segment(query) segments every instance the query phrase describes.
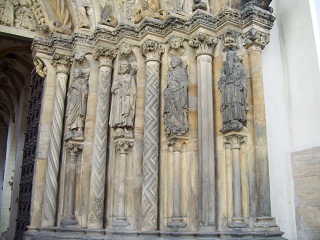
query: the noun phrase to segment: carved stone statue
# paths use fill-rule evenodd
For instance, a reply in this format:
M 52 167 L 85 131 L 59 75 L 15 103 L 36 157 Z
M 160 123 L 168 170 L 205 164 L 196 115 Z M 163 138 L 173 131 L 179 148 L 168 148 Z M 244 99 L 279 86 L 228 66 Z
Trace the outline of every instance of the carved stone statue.
M 40 77 L 45 78 L 47 74 L 47 69 L 45 65 L 41 59 L 37 57 L 34 58 L 34 63 L 36 70 L 37 73 Z
M 136 0 L 120 0 L 122 1 L 118 1 L 118 8 L 120 9 L 120 13 L 123 20 L 134 21 L 134 14 L 136 7 Z
M 188 116 L 188 77 L 186 71 L 181 66 L 182 62 L 181 58 L 173 57 L 171 61 L 171 65 L 172 69 L 170 69 L 168 74 L 167 81 L 167 86 L 163 93 L 164 97 L 164 116 L 165 132 L 167 137 L 171 136 L 180 135 L 185 135 L 189 131 Z
M 113 27 L 116 27 L 118 23 L 113 14 L 113 10 L 111 5 L 107 3 L 102 12 L 101 19 L 101 24 Z
M 93 18 L 94 11 L 93 6 L 91 0 L 72 0 L 75 2 L 77 15 L 78 15 L 78 24 L 79 28 L 90 28 L 91 26 L 90 20 L 94 19 Z
M 110 126 L 116 129 L 114 136 L 115 138 L 124 137 L 128 138 L 132 138 L 132 129 L 134 125 L 135 108 L 136 94 L 135 70 L 131 68 L 131 65 L 128 61 L 124 60 L 120 64 L 119 75 L 117 79 L 113 83 L 111 88 L 112 96 L 112 100 L 110 120 Z
M 146 17 L 150 17 L 162 20 L 165 19 L 166 15 L 166 11 L 161 9 L 156 11 L 151 8 L 148 1 L 144 0 L 140 3 L 142 4 L 142 8 L 139 8 L 135 10 L 134 17 L 134 23 L 139 23 L 142 19 Z
M 74 80 L 68 92 L 68 96 L 67 119 L 67 129 L 66 133 L 64 137 L 65 141 L 72 139 L 78 141 L 84 141 L 84 123 L 86 112 L 87 99 L 88 91 L 88 83 L 89 75 L 84 73 L 81 69 L 76 68 L 74 71 Z
M 194 4 L 192 8 L 192 11 L 194 11 L 198 9 L 201 9 L 205 11 L 207 10 L 207 5 L 206 3 L 201 1 L 202 0 L 193 0 Z
M 232 131 L 238 131 L 242 130 L 243 126 L 246 122 L 247 118 L 248 105 L 247 98 L 248 78 L 243 65 L 242 61 L 242 57 L 237 55 L 236 51 L 230 50 L 227 53 L 218 86 L 221 92 L 221 110 L 224 125 L 222 129 L 219 130 L 223 133 L 226 133 Z
M 172 12 L 183 15 L 185 14 L 185 4 L 186 0 L 167 0 L 166 2 L 167 10 L 168 12 Z
M 15 8 L 18 4 L 19 2 L 16 0 L 2 0 L 0 3 L 2 10 L 0 10 L 4 13 L 0 15 L 0 22 L 5 25 L 10 26 L 12 26 L 14 23 Z
M 181 56 L 185 55 L 186 52 L 183 46 L 183 39 L 180 37 L 174 36 L 168 40 L 170 45 L 169 50 L 169 56 Z
M 65 0 L 49 0 L 49 2 L 53 9 L 58 19 L 53 22 L 54 27 L 53 31 L 56 32 L 70 35 L 72 32 L 71 30 L 72 26 L 71 15 L 69 10 L 67 6 L 67 4 Z
M 15 13 L 15 27 L 23 29 L 28 29 L 32 31 L 36 31 L 37 26 L 36 22 L 35 17 L 31 9 L 25 6 L 17 9 Z

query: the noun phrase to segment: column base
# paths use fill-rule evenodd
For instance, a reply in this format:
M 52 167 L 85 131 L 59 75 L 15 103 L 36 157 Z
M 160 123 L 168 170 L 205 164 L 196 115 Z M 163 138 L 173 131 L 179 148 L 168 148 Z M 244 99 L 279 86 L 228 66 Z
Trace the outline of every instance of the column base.
M 169 228 L 184 228 L 188 225 L 184 222 L 173 221 L 171 222 L 166 226 Z
M 230 228 L 245 228 L 249 226 L 247 224 L 243 222 L 243 218 L 242 218 L 238 217 L 240 218 L 232 218 L 232 222 L 228 225 Z
M 265 217 L 257 217 L 257 221 L 254 226 L 257 228 L 263 228 L 278 227 L 276 223 L 274 218 L 272 217 L 267 216 Z
M 78 225 L 78 221 L 76 219 L 72 218 L 70 219 L 66 219 L 61 221 L 61 226 L 64 227 L 73 226 Z
M 119 227 L 125 227 L 130 225 L 129 222 L 126 221 L 126 217 L 116 217 L 116 219 L 117 220 L 113 221 L 112 226 Z

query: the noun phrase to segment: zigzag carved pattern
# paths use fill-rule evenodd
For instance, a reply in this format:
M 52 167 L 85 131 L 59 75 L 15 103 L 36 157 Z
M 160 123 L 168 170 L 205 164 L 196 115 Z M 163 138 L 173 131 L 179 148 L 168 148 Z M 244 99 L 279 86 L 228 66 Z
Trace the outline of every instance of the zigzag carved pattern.
M 53 227 L 55 224 L 55 220 L 57 204 L 56 200 L 58 189 L 58 184 L 57 180 L 59 168 L 59 160 L 61 149 L 61 145 L 62 129 L 66 94 L 67 83 L 68 75 L 64 73 L 57 73 L 57 86 L 54 104 L 53 111 L 53 119 L 51 132 L 50 136 L 50 140 L 48 156 L 48 161 L 46 179 L 46 185 L 45 189 L 43 210 L 42 223 L 42 227 Z
M 159 146 L 159 93 L 160 89 L 159 84 L 159 63 L 149 64 L 147 62 L 147 70 L 145 110 L 144 144 L 143 161 L 143 180 L 142 203 L 142 225 L 146 227 L 156 227 L 157 222 L 158 178 L 158 168 Z
M 100 74 L 97 109 L 94 144 L 93 153 L 94 153 L 93 157 L 91 178 L 90 195 L 90 200 L 91 204 L 89 208 L 88 225 L 90 227 L 103 227 L 103 221 L 105 186 L 104 187 L 105 181 L 106 157 L 108 125 L 109 113 L 109 105 L 111 82 L 111 68 L 107 71 L 101 71 Z

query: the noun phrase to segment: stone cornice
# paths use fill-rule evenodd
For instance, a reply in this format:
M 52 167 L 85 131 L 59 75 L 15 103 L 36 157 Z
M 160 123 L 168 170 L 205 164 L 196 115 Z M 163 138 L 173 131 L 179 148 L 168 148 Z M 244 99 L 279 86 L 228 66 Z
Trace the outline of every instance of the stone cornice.
M 242 11 L 226 8 L 222 9 L 216 16 L 208 12 L 200 10 L 196 10 L 189 18 L 181 17 L 173 15 L 169 16 L 163 21 L 146 17 L 143 21 L 137 24 L 122 22 L 115 28 L 106 27 L 99 25 L 96 29 L 93 34 L 87 34 L 75 32 L 70 36 L 67 35 L 54 33 L 51 37 L 35 37 L 32 46 L 33 51 L 39 51 L 51 55 L 55 52 L 54 49 L 58 48 L 70 50 L 76 44 L 81 44 L 86 46 L 93 47 L 99 43 L 105 43 L 115 45 L 119 43 L 124 38 L 129 38 L 138 42 L 150 35 L 163 38 L 170 35 L 174 31 L 184 34 L 186 38 L 200 29 L 204 29 L 216 33 L 222 29 L 227 25 L 231 25 L 238 29 L 245 29 L 254 27 L 258 30 L 268 32 L 272 28 L 275 18 L 272 13 L 261 8 L 251 2 L 245 5 Z

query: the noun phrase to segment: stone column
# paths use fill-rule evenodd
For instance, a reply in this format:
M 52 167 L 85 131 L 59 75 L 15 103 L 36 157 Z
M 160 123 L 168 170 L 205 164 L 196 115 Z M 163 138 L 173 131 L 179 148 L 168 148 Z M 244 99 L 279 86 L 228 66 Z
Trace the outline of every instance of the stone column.
M 89 216 L 88 214 L 88 227 L 93 228 L 103 228 L 104 199 L 105 197 L 105 185 L 106 159 L 108 139 L 108 126 L 109 118 L 110 98 L 110 94 L 112 74 L 112 65 L 113 60 L 116 56 L 116 51 L 109 49 L 100 46 L 94 55 L 95 59 L 100 61 L 99 70 L 99 82 L 97 107 L 93 153 L 92 166 L 90 185 Z
M 269 37 L 267 34 L 253 30 L 252 30 L 244 34 L 244 46 L 247 48 L 249 55 L 250 72 L 252 84 L 253 111 L 254 131 L 255 158 L 256 162 L 257 187 L 258 189 L 258 210 L 257 208 L 258 221 L 267 222 L 272 220 L 271 215 L 270 195 L 269 174 L 268 157 L 267 140 L 266 121 L 263 80 L 261 52 L 269 41 Z
M 160 60 L 161 56 L 164 51 L 164 45 L 152 40 L 146 40 L 141 47 L 142 52 L 146 58 L 146 88 L 145 111 L 144 140 L 143 163 L 142 201 L 142 230 L 157 230 L 158 202 L 158 184 L 159 140 L 159 122 L 160 111 L 159 107 L 160 101 Z
M 112 223 L 115 226 L 127 226 L 128 224 L 126 214 L 126 181 L 127 163 L 127 159 L 128 151 L 129 147 L 132 147 L 134 143 L 132 139 L 118 139 L 115 141 L 115 145 L 118 155 L 119 153 L 119 158 L 118 163 L 119 161 L 117 172 L 118 170 L 119 178 L 118 200 L 118 211 L 116 215 L 116 221 Z
M 172 221 L 168 225 L 169 228 L 183 228 L 187 226 L 187 225 L 183 220 L 181 212 L 181 200 L 182 202 L 181 195 L 181 160 L 182 146 L 186 139 L 173 137 L 175 138 L 170 139 L 168 144 L 173 146 L 173 200 L 173 212 Z
M 206 34 L 200 33 L 193 39 L 189 43 L 190 46 L 196 48 L 197 60 L 198 97 L 198 118 L 199 164 L 199 219 L 201 227 L 211 227 L 215 226 L 215 178 L 214 155 L 214 121 L 213 90 L 212 67 L 212 58 L 213 50 L 217 42 L 217 38 L 207 36 Z
M 70 65 L 71 63 L 71 57 L 66 55 L 54 54 L 53 59 L 53 66 L 57 67 L 56 84 L 56 88 L 54 104 L 53 109 L 53 116 L 52 127 L 50 137 L 49 151 L 48 156 L 48 162 L 46 174 L 46 183 L 44 195 L 44 201 L 42 214 L 42 218 L 41 227 L 51 227 L 55 226 L 56 218 L 57 203 L 58 183 L 59 162 L 60 160 L 61 145 L 63 122 L 64 115 L 65 109 L 65 102 L 67 85 Z
M 232 177 L 233 181 L 232 185 L 233 191 L 233 216 L 232 223 L 228 225 L 231 227 L 239 228 L 248 226 L 243 222 L 242 205 L 242 196 L 241 177 L 240 156 L 241 142 L 242 144 L 245 140 L 245 136 L 235 133 L 229 135 L 225 137 L 225 146 L 229 144 L 231 149 L 232 155 Z
M 74 143 L 67 143 L 66 145 L 67 151 L 67 155 L 66 172 L 65 170 L 66 176 L 66 185 L 65 192 L 66 198 L 67 200 L 64 205 L 64 220 L 61 221 L 61 225 L 64 226 L 74 225 L 78 224 L 78 222 L 75 218 L 75 200 L 76 178 L 76 164 L 79 153 L 83 149 L 83 145 Z

